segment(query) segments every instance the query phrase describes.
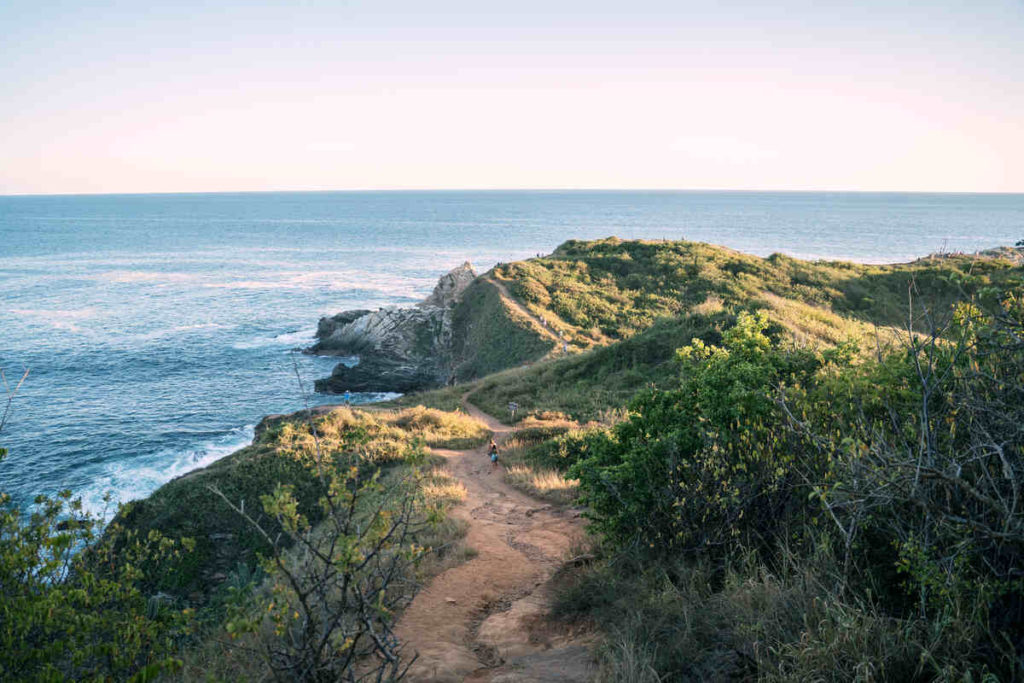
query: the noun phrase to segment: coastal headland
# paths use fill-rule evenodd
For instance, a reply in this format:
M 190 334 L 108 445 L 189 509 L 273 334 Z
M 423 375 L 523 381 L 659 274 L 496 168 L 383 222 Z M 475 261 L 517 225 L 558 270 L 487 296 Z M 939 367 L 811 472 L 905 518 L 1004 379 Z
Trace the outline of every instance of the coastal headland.
M 359 408 L 327 406 L 262 421 L 252 445 L 176 480 L 123 509 L 108 532 L 114 539 L 143 538 L 152 533 L 188 545 L 189 551 L 142 566 L 145 590 L 158 602 L 204 615 L 184 665 L 185 677 L 262 675 L 262 660 L 250 656 L 290 631 L 271 619 L 286 601 L 296 620 L 318 622 L 279 574 L 305 557 L 302 539 L 320 539 L 338 513 L 322 501 L 341 490 L 323 476 L 330 462 L 346 463 L 354 482 L 372 482 L 369 501 L 413 477 L 423 527 L 386 551 L 421 557 L 402 574 L 400 599 L 376 618 L 403 644 L 409 680 L 535 681 L 627 676 L 629 664 L 663 675 L 717 679 L 781 666 L 820 671 L 787 647 L 803 638 L 825 652 L 825 634 L 765 626 L 765 608 L 793 629 L 806 609 L 842 609 L 865 635 L 897 623 L 907 638 L 889 659 L 864 644 L 854 657 L 896 670 L 920 659 L 915 638 L 932 622 L 897 601 L 888 617 L 843 595 L 866 588 L 847 577 L 839 588 L 795 583 L 798 571 L 769 576 L 767 567 L 780 560 L 774 534 L 788 534 L 790 562 L 817 573 L 814 557 L 839 550 L 807 541 L 829 525 L 827 491 L 807 499 L 789 452 L 817 453 L 831 435 L 800 442 L 776 408 L 791 396 L 806 396 L 800 426 L 825 417 L 855 433 L 865 425 L 828 391 L 858 394 L 849 405 L 873 406 L 868 398 L 887 382 L 912 395 L 913 386 L 886 378 L 903 371 L 889 350 L 936 336 L 933 320 L 907 310 L 946 311 L 977 300 L 977 320 L 995 331 L 1008 322 L 983 317 L 983 305 L 1011 306 L 1021 289 L 1021 251 L 1009 248 L 978 254 L 943 254 L 891 266 L 799 260 L 778 253 L 763 258 L 704 243 L 607 240 L 566 242 L 548 256 L 500 265 L 478 275 L 467 262 L 442 276 L 430 297 L 414 307 L 347 311 L 320 320 L 312 353 L 359 357 L 316 383 L 320 392 L 394 391 L 406 394 L 392 402 Z M 937 655 L 965 669 L 990 666 L 985 631 L 977 620 L 964 622 L 955 645 Z M 848 565 L 889 577 L 907 559 L 877 548 L 871 565 L 846 556 Z M 957 588 L 992 620 L 1010 610 L 981 592 Z M 976 551 L 994 568 L 1006 565 L 1005 551 L 987 546 Z M 226 641 L 218 636 L 224 623 L 252 626 Z M 771 638 L 778 650 L 755 652 L 757 637 Z M 484 447 L 494 438 L 500 463 L 488 463 Z M 895 521 L 872 534 L 905 532 Z M 1016 638 L 1012 621 L 991 626 Z M 290 536 L 302 541 L 292 547 L 273 539 Z M 974 566 L 975 555 L 963 554 L 963 567 Z M 704 522 L 686 517 L 694 504 Z M 697 438 L 691 425 L 709 425 Z M 840 468 L 820 476 L 847 476 Z

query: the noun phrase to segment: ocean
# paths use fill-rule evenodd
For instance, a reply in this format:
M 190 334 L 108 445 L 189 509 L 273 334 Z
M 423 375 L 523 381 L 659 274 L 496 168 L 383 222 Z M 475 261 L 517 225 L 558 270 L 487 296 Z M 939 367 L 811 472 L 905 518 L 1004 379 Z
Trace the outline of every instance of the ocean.
M 0 441 L 11 453 L 0 465 L 0 488 L 26 507 L 35 496 L 68 488 L 82 497 L 88 509 L 110 516 L 104 493 L 117 502 L 145 496 L 169 479 L 210 463 L 249 443 L 261 416 L 301 409 L 304 401 L 333 402 L 337 397 L 310 396 L 313 378 L 327 375 L 337 360 L 295 353 L 311 343 L 318 317 L 347 309 L 410 304 L 426 296 L 442 273 L 469 259 L 481 273 L 496 263 L 546 254 L 565 240 L 607 237 L 699 240 L 759 255 L 782 252 L 798 257 L 881 262 L 905 261 L 937 251 L 973 251 L 1024 240 L 1024 195 L 863 193 L 442 191 L 418 192 L 244 193 L 80 196 L 0 196 L 0 363 L 9 381 L 30 370 Z M 376 400 L 382 396 L 356 395 L 356 402 Z

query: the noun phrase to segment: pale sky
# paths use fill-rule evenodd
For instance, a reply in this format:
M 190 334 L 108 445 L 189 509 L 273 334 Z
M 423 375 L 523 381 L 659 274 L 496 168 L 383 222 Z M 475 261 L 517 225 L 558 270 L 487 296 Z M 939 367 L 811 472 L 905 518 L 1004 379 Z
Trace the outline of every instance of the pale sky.
M 619 0 L 377 0 L 265 2 L 83 2 L 0 0 L 0 194 L 55 193 L 444 188 L 631 188 L 1024 192 L 1024 0 L 691 1 Z

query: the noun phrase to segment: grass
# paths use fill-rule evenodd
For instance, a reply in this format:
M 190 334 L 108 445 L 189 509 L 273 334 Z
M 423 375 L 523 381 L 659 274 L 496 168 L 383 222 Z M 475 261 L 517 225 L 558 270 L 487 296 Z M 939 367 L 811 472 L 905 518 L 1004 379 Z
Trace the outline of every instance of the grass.
M 464 501 L 467 494 L 465 486 L 451 475 L 447 469 L 437 467 L 431 471 L 422 487 L 422 493 L 427 500 L 434 503 L 438 503 L 450 506 Z
M 504 304 L 497 288 L 483 279 L 479 279 L 467 288 L 452 314 L 453 364 L 453 377 L 460 382 L 472 380 L 497 371 L 535 361 L 545 356 L 553 347 L 555 343 L 535 330 L 533 322 L 518 314 Z
M 585 433 L 577 423 L 557 414 L 549 414 L 543 419 L 531 416 L 521 421 L 516 429 L 505 442 L 501 458 L 505 465 L 504 480 L 514 487 L 547 502 L 560 505 L 573 504 L 578 496 L 578 481 L 564 477 L 564 471 L 574 458 L 567 455 L 573 448 L 574 439 Z
M 154 588 L 202 606 L 222 600 L 227 579 L 240 565 L 253 568 L 257 554 L 267 549 L 263 540 L 209 488 L 217 488 L 230 500 L 260 511 L 260 497 L 271 493 L 281 481 L 293 487 L 301 513 L 314 522 L 323 515 L 317 503 L 323 491 L 316 473 L 316 443 L 303 413 L 265 420 L 253 444 L 206 467 L 167 483 L 148 498 L 128 504 L 119 515 L 123 525 L 144 535 L 154 529 L 171 538 L 192 538 L 196 542 L 194 551 L 160 567 Z M 385 468 L 402 466 L 406 456 L 421 442 L 437 448 L 468 448 L 484 444 L 492 435 L 481 422 L 463 413 L 448 413 L 423 407 L 389 411 L 372 411 L 339 407 L 313 417 L 322 452 L 328 458 L 337 451 L 357 449 L 363 461 Z M 354 444 L 345 441 L 354 433 L 363 434 L 362 443 Z
M 550 256 L 502 265 L 495 269 L 495 277 L 505 282 L 514 297 L 536 315 L 546 319 L 553 330 L 562 332 L 575 347 L 586 348 L 627 339 L 651 327 L 657 320 L 716 308 L 744 305 L 766 293 L 870 324 L 893 325 L 901 323 L 909 284 L 915 280 L 922 289 L 949 300 L 957 296 L 967 274 L 969 287 L 981 287 L 1004 277 L 1015 264 L 1007 258 L 956 256 L 921 259 L 910 264 L 870 265 L 843 262 L 803 261 L 779 254 L 761 258 L 714 245 L 683 241 L 628 241 L 612 238 L 592 241 L 567 241 Z M 961 276 L 958 280 L 949 279 L 950 274 Z
M 816 563 L 802 560 L 771 569 L 751 558 L 723 572 L 699 561 L 681 558 L 666 564 L 649 563 L 627 552 L 576 570 L 560 579 L 554 606 L 555 617 L 571 620 L 586 619 L 602 625 L 607 637 L 598 652 L 602 681 L 628 682 L 752 680 L 767 681 L 944 681 L 983 680 L 963 678 L 967 668 L 936 666 L 935 662 L 962 661 L 976 634 L 952 618 L 939 631 L 923 620 L 892 618 L 878 604 L 853 602 L 826 589 L 829 558 L 823 554 Z
M 427 408 L 423 406 L 417 406 L 385 415 L 383 419 L 387 420 L 396 427 L 424 439 L 427 446 L 458 450 L 470 449 L 485 444 L 493 434 L 482 422 L 464 413 L 458 412 L 447 412 L 433 408 Z
M 491 415 L 505 415 L 509 401 L 521 405 L 517 418 L 521 419 L 547 412 L 561 412 L 575 420 L 583 422 L 600 419 L 609 409 L 622 408 L 639 389 L 652 384 L 662 385 L 675 375 L 675 350 L 697 336 L 713 344 L 720 340 L 722 330 L 729 326 L 733 318 L 728 313 L 718 313 L 710 316 L 695 314 L 680 318 L 662 320 L 646 331 L 632 338 L 609 346 L 597 347 L 582 353 L 492 375 L 478 382 L 469 400 Z
M 407 394 L 391 400 L 371 405 L 373 408 L 392 409 L 399 409 L 420 406 L 445 411 L 462 411 L 462 397 L 468 389 L 464 386 L 453 386 L 421 392 Z
M 511 485 L 539 499 L 556 504 L 570 504 L 576 500 L 578 493 L 578 480 L 566 479 L 563 474 L 555 470 L 537 468 L 523 464 L 510 464 L 505 467 L 505 481 Z
M 505 419 L 510 401 L 521 405 L 517 419 L 548 411 L 561 412 L 578 421 L 598 420 L 605 411 L 622 408 L 639 389 L 649 385 L 664 387 L 675 381 L 674 353 L 696 337 L 715 345 L 740 310 L 768 310 L 774 336 L 802 346 L 827 347 L 848 339 L 859 339 L 869 348 L 873 334 L 904 324 L 908 292 L 912 282 L 928 294 L 929 304 L 941 307 L 962 293 L 1004 281 L 1020 270 L 1009 258 L 954 256 L 922 259 L 908 264 L 880 265 L 804 261 L 777 254 L 762 258 L 703 243 L 606 240 L 566 242 L 548 257 L 497 266 L 491 275 L 503 283 L 517 301 L 569 341 L 571 354 L 546 357 L 551 345 L 529 321 L 516 320 L 490 284 L 480 280 L 468 290 L 453 330 L 462 364 L 457 375 L 463 385 L 414 394 L 391 403 L 396 406 L 422 405 L 455 410 L 466 391 L 472 391 L 471 401 L 489 414 Z

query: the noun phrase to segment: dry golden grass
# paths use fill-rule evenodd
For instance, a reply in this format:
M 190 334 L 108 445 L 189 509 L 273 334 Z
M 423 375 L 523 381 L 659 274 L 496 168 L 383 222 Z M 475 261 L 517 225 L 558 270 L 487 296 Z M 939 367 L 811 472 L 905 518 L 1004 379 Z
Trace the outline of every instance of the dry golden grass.
M 873 333 L 874 329 L 871 325 L 839 315 L 819 306 L 781 297 L 771 292 L 763 291 L 758 294 L 758 300 L 768 307 L 770 318 L 784 326 L 792 333 L 794 341 L 799 344 L 816 346 L 831 345 L 850 339 L 862 340 Z
M 484 423 L 464 413 L 443 411 L 420 406 L 395 411 L 361 410 L 345 407 L 338 407 L 316 417 L 314 421 L 321 452 L 326 453 L 353 446 L 346 444 L 347 435 L 360 430 L 366 438 L 356 446 L 366 459 L 378 462 L 385 462 L 401 459 L 414 441 L 420 438 L 428 447 L 459 449 L 468 449 L 484 444 L 492 435 Z M 300 458 L 311 457 L 316 451 L 316 441 L 307 423 L 299 421 L 286 421 L 273 429 L 274 449 L 281 454 L 290 454 Z
M 410 431 L 424 439 L 428 446 L 456 449 L 466 449 L 478 446 L 486 442 L 493 435 L 483 422 L 460 411 L 447 412 L 419 405 L 390 414 L 384 414 L 385 419 L 397 427 Z
M 539 468 L 535 468 L 525 464 L 512 464 L 505 469 L 505 482 L 536 497 L 552 503 L 565 504 L 573 502 L 578 494 L 578 480 L 565 478 L 562 474 L 554 470 Z
M 564 427 L 567 429 L 578 428 L 580 424 L 562 412 L 554 411 L 541 411 L 530 415 L 519 421 L 516 425 L 518 429 L 545 428 L 551 428 Z
M 451 505 L 464 501 L 467 494 L 464 484 L 453 477 L 446 469 L 436 468 L 426 475 L 422 489 L 423 494 L 427 502 Z
M 711 294 L 706 297 L 705 301 L 693 307 L 692 312 L 704 315 L 711 315 L 725 310 L 725 307 L 721 298 L 715 294 Z

